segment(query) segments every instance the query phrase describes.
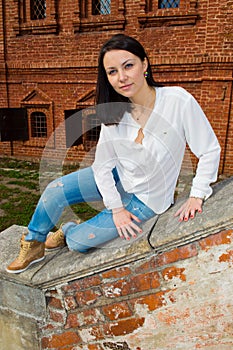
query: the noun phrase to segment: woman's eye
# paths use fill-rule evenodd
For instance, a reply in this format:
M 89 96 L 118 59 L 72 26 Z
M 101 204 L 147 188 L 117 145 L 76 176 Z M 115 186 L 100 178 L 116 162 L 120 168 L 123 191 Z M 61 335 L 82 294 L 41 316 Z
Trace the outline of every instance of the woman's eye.
M 109 71 L 108 70 L 108 75 L 113 75 L 117 72 L 115 71 L 117 70 L 113 69 Z
M 132 63 L 128 63 L 125 65 L 125 69 L 129 69 L 133 67 L 133 64 Z

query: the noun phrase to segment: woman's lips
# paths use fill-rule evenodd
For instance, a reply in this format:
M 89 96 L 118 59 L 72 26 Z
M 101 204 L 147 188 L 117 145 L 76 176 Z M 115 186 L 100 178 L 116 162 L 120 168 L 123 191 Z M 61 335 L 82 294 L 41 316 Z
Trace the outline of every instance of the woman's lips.
M 130 89 L 132 85 L 133 84 L 126 84 L 128 85 L 121 86 L 120 89 L 121 90 L 125 91 L 126 90 Z

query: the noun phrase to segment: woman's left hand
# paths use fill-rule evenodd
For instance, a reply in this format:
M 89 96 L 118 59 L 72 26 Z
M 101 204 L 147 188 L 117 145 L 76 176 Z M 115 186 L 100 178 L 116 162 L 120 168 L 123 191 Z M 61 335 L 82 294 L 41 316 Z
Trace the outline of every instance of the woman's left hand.
M 195 213 L 198 212 L 198 213 L 202 213 L 202 209 L 203 199 L 200 198 L 190 197 L 180 208 L 175 214 L 175 217 L 179 216 L 179 221 L 189 221 L 187 220 L 192 219 L 195 217 Z
M 141 220 L 136 216 L 124 208 L 115 208 L 117 209 L 112 209 L 113 216 L 113 220 L 117 229 L 118 233 L 121 238 L 129 240 L 130 236 L 134 238 L 138 237 L 137 236 L 137 233 L 142 233 L 142 230 L 133 220 L 139 223 Z

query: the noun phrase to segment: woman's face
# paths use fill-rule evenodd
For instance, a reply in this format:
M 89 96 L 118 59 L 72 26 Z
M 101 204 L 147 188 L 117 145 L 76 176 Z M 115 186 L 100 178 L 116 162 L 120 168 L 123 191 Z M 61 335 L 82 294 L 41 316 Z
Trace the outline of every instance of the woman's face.
M 148 66 L 146 58 L 143 62 L 138 56 L 137 56 L 128 51 L 122 50 L 111 50 L 106 53 L 103 59 L 103 63 L 109 82 L 116 92 L 132 100 L 136 98 L 143 90 L 143 88 L 148 87 L 144 74 Z

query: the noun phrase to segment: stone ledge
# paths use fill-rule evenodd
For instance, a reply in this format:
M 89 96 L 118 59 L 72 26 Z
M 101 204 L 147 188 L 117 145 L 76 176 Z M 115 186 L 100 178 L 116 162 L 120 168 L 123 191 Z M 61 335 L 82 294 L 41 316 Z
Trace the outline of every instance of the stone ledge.
M 94 249 L 87 254 L 83 254 L 76 252 L 72 252 L 66 247 L 56 252 L 50 252 L 46 253 L 46 258 L 41 262 L 32 266 L 24 272 L 19 274 L 10 274 L 5 271 L 5 267 L 15 258 L 19 250 L 19 244 L 22 233 L 25 231 L 25 227 L 14 225 L 1 233 L 0 238 L 0 245 L 1 255 L 0 260 L 1 264 L 0 271 L 0 280 L 6 280 L 29 286 L 36 286 L 40 288 L 50 288 L 56 285 L 63 284 L 70 280 L 79 278 L 94 274 L 101 271 L 133 261 L 140 259 L 152 251 L 147 239 L 147 235 L 148 229 L 145 230 L 145 234 L 132 243 L 124 242 L 119 238 L 107 244 L 102 248 Z
M 22 316 L 30 318 L 32 317 L 38 320 L 43 320 L 46 316 L 46 305 L 43 291 L 39 289 L 34 288 L 21 284 L 1 279 L 0 282 L 0 304 L 1 312 L 6 311 L 6 312 L 10 310 Z
M 7 281 L 27 286 L 40 288 L 44 289 L 63 284 L 69 281 L 97 273 L 101 271 L 137 260 L 142 259 L 149 254 L 159 253 L 188 243 L 209 235 L 213 232 L 226 228 L 232 227 L 233 223 L 232 201 L 233 183 L 233 177 L 214 186 L 214 195 L 205 203 L 203 214 L 197 215 L 195 219 L 185 223 L 179 223 L 177 219 L 172 217 L 182 201 L 178 200 L 174 206 L 164 214 L 160 216 L 153 230 L 154 219 L 147 222 L 144 227 L 144 234 L 132 243 L 125 242 L 120 239 L 116 239 L 100 248 L 91 251 L 87 254 L 83 254 L 75 252 L 70 252 L 66 247 L 56 253 L 52 252 L 47 253 L 44 261 L 33 266 L 23 273 L 16 275 L 9 274 L 5 271 L 5 267 L 14 259 L 18 252 L 20 238 L 25 228 L 21 226 L 14 225 L 2 232 L 0 237 L 1 263 L 0 271 L 1 289 Z
M 233 177 L 214 185 L 213 188 L 214 191 L 212 196 L 203 204 L 203 214 L 197 214 L 195 218 L 187 222 L 180 222 L 175 218 L 174 220 L 174 214 L 182 203 L 182 199 L 179 199 L 171 209 L 159 217 L 158 221 L 149 238 L 150 243 L 157 253 L 182 245 L 192 242 L 209 235 L 214 232 L 216 232 L 226 228 L 233 228 Z

